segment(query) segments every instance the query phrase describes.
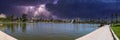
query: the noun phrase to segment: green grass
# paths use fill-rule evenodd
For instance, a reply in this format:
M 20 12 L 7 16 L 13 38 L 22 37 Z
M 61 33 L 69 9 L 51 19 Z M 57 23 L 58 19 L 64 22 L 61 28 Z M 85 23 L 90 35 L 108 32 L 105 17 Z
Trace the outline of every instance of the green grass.
M 112 29 L 119 39 L 120 39 L 120 23 L 119 25 L 117 24 L 113 24 L 112 27 Z

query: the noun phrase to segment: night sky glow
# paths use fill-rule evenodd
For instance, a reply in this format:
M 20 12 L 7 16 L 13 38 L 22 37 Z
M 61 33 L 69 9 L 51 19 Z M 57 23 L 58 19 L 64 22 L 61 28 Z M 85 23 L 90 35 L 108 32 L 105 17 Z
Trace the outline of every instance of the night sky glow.
M 27 14 L 31 16 L 33 17 L 37 17 L 50 18 L 58 18 L 50 13 L 52 12 L 49 12 L 46 8 L 46 4 L 39 4 L 41 5 L 33 6 L 16 6 L 17 9 L 22 11 L 19 12 Z M 30 15 L 30 14 L 31 14 L 32 15 Z
M 23 13 L 28 14 L 28 17 L 32 17 L 41 18 L 39 17 L 48 18 L 56 18 L 54 19 L 59 18 L 74 18 L 78 17 L 83 18 L 96 18 L 109 16 L 108 17 L 112 14 L 115 13 L 120 13 L 120 0 L 0 0 L 0 13 L 3 13 L 7 15 L 15 14 L 17 16 L 21 16 Z

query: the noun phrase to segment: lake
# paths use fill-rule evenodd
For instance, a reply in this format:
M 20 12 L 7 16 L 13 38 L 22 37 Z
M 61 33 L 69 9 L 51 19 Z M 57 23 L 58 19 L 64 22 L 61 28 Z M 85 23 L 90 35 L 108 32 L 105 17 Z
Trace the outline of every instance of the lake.
M 100 27 L 97 27 L 101 25 L 97 24 L 81 24 L 67 23 L 49 23 L 40 22 L 36 23 L 2 23 L 0 26 L 0 30 L 16 38 L 20 40 L 75 40 L 75 39 L 83 36 L 97 29 L 98 28 Z

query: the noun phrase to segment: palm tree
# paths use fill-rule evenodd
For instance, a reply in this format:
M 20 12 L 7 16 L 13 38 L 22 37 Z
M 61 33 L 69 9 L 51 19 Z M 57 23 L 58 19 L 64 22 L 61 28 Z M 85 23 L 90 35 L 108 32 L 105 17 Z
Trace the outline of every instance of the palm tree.
M 118 21 L 118 17 L 119 17 L 118 13 L 115 13 L 111 15 L 114 20 L 115 17 L 115 23 L 119 22 Z

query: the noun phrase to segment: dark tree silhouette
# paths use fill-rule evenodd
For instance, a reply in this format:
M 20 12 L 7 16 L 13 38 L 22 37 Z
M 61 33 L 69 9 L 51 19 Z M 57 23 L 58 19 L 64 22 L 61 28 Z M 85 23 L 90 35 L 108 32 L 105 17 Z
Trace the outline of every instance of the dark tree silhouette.
M 27 14 L 22 14 L 22 20 L 23 22 L 27 21 Z
M 115 18 L 115 23 L 119 22 L 118 21 L 119 15 L 118 13 L 114 13 L 111 15 L 114 20 Z

